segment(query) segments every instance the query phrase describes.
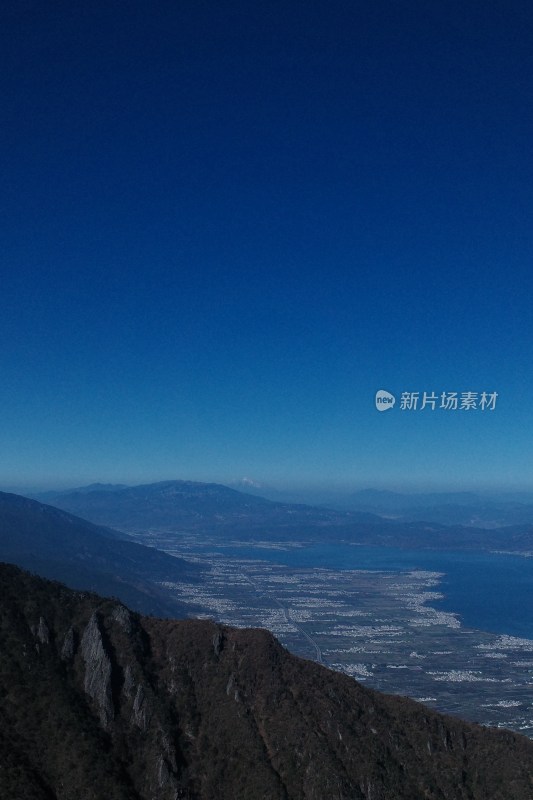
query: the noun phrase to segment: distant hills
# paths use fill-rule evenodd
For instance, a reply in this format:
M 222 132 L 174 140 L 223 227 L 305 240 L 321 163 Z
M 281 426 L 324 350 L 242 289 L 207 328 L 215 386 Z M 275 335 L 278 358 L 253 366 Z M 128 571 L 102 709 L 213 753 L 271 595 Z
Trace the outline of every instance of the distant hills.
M 191 611 L 190 606 L 186 609 L 157 585 L 162 581 L 190 580 L 197 581 L 201 573 L 199 566 L 134 542 L 116 531 L 93 524 L 64 511 L 18 495 L 0 492 L 0 559 L 11 562 L 44 576 L 64 581 L 73 588 L 89 589 L 118 597 L 133 607 L 146 613 L 168 616 L 179 616 Z
M 36 497 L 99 524 L 108 525 L 125 531 L 153 529 L 180 530 L 212 530 L 230 526 L 236 528 L 252 528 L 259 526 L 295 527 L 300 526 L 334 525 L 357 521 L 379 522 L 379 517 L 373 514 L 332 510 L 298 504 L 275 502 L 259 496 L 242 492 L 220 484 L 175 480 L 129 487 L 85 487 L 68 492 L 48 493 Z
M 234 800 L 477 800 L 532 800 L 533 742 L 517 734 L 487 729 L 438 714 L 410 700 L 382 695 L 346 676 L 291 655 L 266 631 L 234 629 L 196 620 L 178 622 L 140 617 L 117 601 L 70 590 L 7 565 L 0 565 L 0 797 L 12 800 Z
M 39 495 L 39 499 L 44 500 L 47 498 L 51 499 L 58 496 L 69 494 L 73 491 L 80 493 L 89 493 L 97 491 L 117 491 L 124 488 L 128 488 L 126 484 L 113 484 L 97 482 L 83 487 L 76 488 L 75 490 L 52 491 L 44 492 Z
M 368 511 L 381 514 L 409 508 L 421 508 L 447 504 L 471 505 L 483 502 L 483 497 L 473 492 L 452 492 L 406 493 L 380 489 L 346 490 L 345 491 L 321 489 L 280 490 L 274 487 L 263 485 L 250 479 L 243 479 L 230 486 L 244 492 L 259 494 L 267 498 L 279 501 L 304 503 L 321 506 L 327 505 L 337 508 Z
M 251 540 L 255 539 L 325 541 L 342 540 L 362 544 L 394 547 L 472 550 L 507 550 L 515 552 L 533 552 L 533 523 L 505 526 L 490 524 L 486 527 L 456 521 L 448 523 L 432 521 L 426 517 L 435 516 L 436 507 L 421 507 L 409 512 L 390 511 L 391 507 L 400 502 L 396 493 L 367 491 L 363 493 L 367 506 L 372 498 L 389 505 L 389 515 L 383 516 L 368 511 L 340 510 L 324 507 L 275 501 L 219 484 L 177 480 L 130 487 L 93 485 L 72 491 L 46 494 L 46 501 L 95 523 L 127 531 L 162 531 L 231 537 Z M 468 505 L 457 507 L 446 504 L 440 508 L 443 519 L 454 515 L 453 508 L 461 508 L 460 519 L 470 518 L 474 511 Z M 460 494 L 452 492 L 448 499 L 457 500 Z M 471 502 L 474 496 L 465 492 L 465 501 Z M 436 497 L 429 495 L 429 501 L 433 502 Z M 492 505 L 492 515 L 497 512 Z
M 462 525 L 472 527 L 490 528 L 505 527 L 522 524 L 533 524 L 533 495 L 529 493 L 504 493 L 480 494 L 468 492 L 401 493 L 388 491 L 364 490 L 336 498 L 332 505 L 339 509 L 365 511 L 391 518 L 403 522 L 422 521 L 439 523 L 445 525 Z
M 424 521 L 446 525 L 462 525 L 470 527 L 493 528 L 527 524 L 533 524 L 533 492 L 440 492 L 412 493 L 373 489 L 353 491 L 304 490 L 282 491 L 269 486 L 262 486 L 248 478 L 232 485 L 241 491 L 258 494 L 278 502 L 304 503 L 315 506 L 326 507 L 340 511 L 364 512 L 400 522 Z

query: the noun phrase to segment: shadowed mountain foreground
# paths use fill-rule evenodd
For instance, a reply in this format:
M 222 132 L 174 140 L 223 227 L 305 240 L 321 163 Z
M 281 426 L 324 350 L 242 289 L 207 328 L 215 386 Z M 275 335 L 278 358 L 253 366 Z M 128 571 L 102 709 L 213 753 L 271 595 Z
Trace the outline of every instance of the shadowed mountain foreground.
M 0 565 L 0 796 L 14 800 L 216 800 L 456 800 L 529 800 L 533 795 L 533 743 L 517 734 L 490 730 L 437 714 L 408 699 L 383 695 L 361 686 L 352 679 L 291 655 L 266 631 L 224 628 L 207 621 L 173 621 L 142 617 L 117 602 L 37 578 L 9 565 Z

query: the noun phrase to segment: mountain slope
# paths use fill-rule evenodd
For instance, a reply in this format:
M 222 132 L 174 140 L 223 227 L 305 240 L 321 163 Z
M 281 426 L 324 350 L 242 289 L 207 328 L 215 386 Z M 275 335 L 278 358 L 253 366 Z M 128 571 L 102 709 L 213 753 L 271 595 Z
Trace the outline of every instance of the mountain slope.
M 405 698 L 383 696 L 356 683 L 353 679 L 288 654 L 267 631 L 223 628 L 206 621 L 173 621 L 141 618 L 118 603 L 39 579 L 8 565 L 0 565 L 0 796 L 12 799 L 31 798 L 38 800 L 216 800 L 423 800 L 531 800 L 533 785 L 533 743 L 515 733 L 492 731 L 437 714 Z
M 117 596 L 139 611 L 166 616 L 185 616 L 185 609 L 158 586 L 159 581 L 196 580 L 200 571 L 198 566 L 129 540 L 126 536 L 110 529 L 97 526 L 63 511 L 24 497 L 0 492 L 0 559 L 12 562 L 50 578 L 62 580 L 74 588 L 88 589 Z

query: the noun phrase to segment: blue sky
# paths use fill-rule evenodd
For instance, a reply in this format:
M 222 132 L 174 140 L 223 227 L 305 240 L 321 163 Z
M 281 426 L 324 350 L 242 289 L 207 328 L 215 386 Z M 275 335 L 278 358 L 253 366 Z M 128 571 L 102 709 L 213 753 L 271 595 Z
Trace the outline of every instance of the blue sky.
M 0 9 L 1 172 L 3 176 L 0 485 L 46 487 L 102 481 L 140 482 L 171 478 L 230 481 L 245 475 L 280 486 L 312 484 L 406 488 L 532 487 L 533 306 L 533 11 L 527 2 L 266 2 L 109 2 L 44 4 L 27 0 Z M 374 394 L 380 388 L 392 391 L 498 391 L 495 411 L 375 411 Z

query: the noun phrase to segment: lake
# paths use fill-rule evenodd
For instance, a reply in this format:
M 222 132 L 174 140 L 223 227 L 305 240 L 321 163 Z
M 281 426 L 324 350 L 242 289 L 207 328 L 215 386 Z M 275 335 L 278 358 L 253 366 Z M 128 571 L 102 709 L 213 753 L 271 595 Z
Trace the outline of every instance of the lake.
M 506 634 L 533 639 L 533 559 L 519 556 L 478 552 L 451 552 L 424 550 L 405 550 L 396 548 L 357 546 L 346 544 L 314 544 L 303 547 L 292 547 L 285 550 L 253 546 L 235 546 L 208 548 L 234 557 L 270 561 L 297 568 L 325 567 L 331 569 L 362 569 L 396 571 L 419 569 L 444 573 L 439 588 L 445 599 L 431 604 L 444 610 L 458 613 L 464 626 L 492 632 Z

